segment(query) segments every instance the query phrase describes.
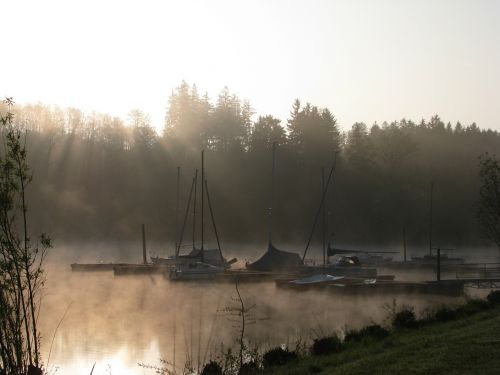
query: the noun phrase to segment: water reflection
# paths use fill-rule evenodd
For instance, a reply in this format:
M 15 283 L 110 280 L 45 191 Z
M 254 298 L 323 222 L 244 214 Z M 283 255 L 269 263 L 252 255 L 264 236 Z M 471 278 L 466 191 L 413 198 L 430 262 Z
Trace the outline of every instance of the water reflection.
M 94 374 L 155 374 L 152 370 L 141 368 L 138 363 L 158 365 L 161 357 L 179 370 L 182 369 L 185 361 L 190 360 L 194 367 L 220 354 L 221 346 L 234 346 L 238 327 L 222 312 L 223 308 L 232 305 L 235 294 L 234 284 L 195 284 L 171 283 L 161 276 L 115 277 L 111 272 L 97 273 L 70 273 L 68 265 L 48 267 L 48 281 L 46 285 L 41 322 L 43 331 L 43 356 L 47 358 L 53 335 L 64 312 L 71 305 L 55 336 L 50 357 L 49 370 L 64 374 L 89 374 L 95 362 Z M 354 328 L 373 322 L 381 322 L 388 316 L 384 305 L 391 304 L 394 297 L 358 296 L 339 297 L 323 292 L 300 293 L 278 289 L 270 282 L 254 284 L 241 284 L 240 290 L 247 305 L 256 304 L 253 314 L 258 323 L 247 327 L 247 338 L 253 344 L 257 344 L 264 348 L 283 343 L 293 343 L 300 339 L 307 340 L 349 327 Z M 418 312 L 430 305 L 437 305 L 446 302 L 458 303 L 460 299 L 427 296 L 423 297 L 397 296 L 397 303 L 413 304 Z

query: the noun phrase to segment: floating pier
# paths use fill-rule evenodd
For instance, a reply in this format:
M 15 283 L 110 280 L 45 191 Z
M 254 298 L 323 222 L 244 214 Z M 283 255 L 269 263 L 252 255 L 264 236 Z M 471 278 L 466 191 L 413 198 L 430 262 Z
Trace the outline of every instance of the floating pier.
M 344 283 L 340 280 L 333 282 L 313 284 L 294 284 L 289 282 L 289 280 L 275 281 L 278 287 L 300 291 L 319 290 L 325 291 L 337 294 L 407 294 L 432 294 L 452 296 L 461 296 L 464 292 L 464 283 L 456 280 L 417 282 L 402 282 L 383 280 L 378 280 L 373 283 L 366 283 L 361 280 L 360 281 L 348 280 L 346 279 Z
M 71 270 L 74 272 L 91 272 L 110 271 L 114 271 L 112 270 L 116 267 L 124 266 L 126 266 L 129 264 L 121 263 L 85 263 L 87 264 L 79 263 L 72 263 L 71 266 Z
M 161 273 L 167 271 L 170 267 L 166 265 L 142 264 L 116 263 L 74 263 L 70 265 L 73 272 L 114 272 L 114 276 L 131 275 L 139 275 Z
M 114 276 L 124 276 L 143 275 L 158 274 L 162 274 L 170 270 L 173 267 L 168 265 L 146 264 L 128 264 L 124 265 L 118 265 L 113 268 Z

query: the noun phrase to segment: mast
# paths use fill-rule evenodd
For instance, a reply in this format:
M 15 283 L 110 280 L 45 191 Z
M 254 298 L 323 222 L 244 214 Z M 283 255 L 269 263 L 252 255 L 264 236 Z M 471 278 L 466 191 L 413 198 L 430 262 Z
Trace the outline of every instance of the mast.
M 193 250 L 195 250 L 196 227 L 196 209 L 197 189 L 197 181 L 198 171 L 196 168 L 195 172 L 194 181 L 194 196 L 193 215 L 193 219 L 192 238 L 192 242 Z
M 312 229 L 310 233 L 302 259 L 302 262 L 304 262 L 315 230 L 324 202 L 326 195 L 327 191 L 333 176 L 336 168 L 336 165 L 337 153 L 335 153 L 335 158 L 332 166 L 330 170 L 324 191 L 322 191 L 321 199 L 320 204 L 316 213 L 313 224 Z
M 143 256 L 143 264 L 147 264 L 147 259 L 146 242 L 145 225 L 146 224 L 142 224 L 142 238 Z
M 195 178 L 193 178 L 188 200 L 188 202 L 185 213 L 182 227 L 180 233 L 178 245 L 176 249 L 175 259 L 176 258 L 177 260 L 180 251 L 180 247 L 182 243 L 187 220 L 190 209 L 191 200 L 192 200 L 193 191 L 195 184 Z
M 325 207 L 326 197 L 323 202 L 322 209 L 322 239 L 323 261 L 323 267 L 326 267 L 326 216 Z M 323 166 L 322 168 L 322 191 L 324 195 L 325 193 L 325 170 Z
M 204 173 L 204 150 L 202 150 L 201 153 L 201 175 L 202 173 L 201 180 L 201 247 L 200 251 L 201 257 L 201 262 L 204 262 L 204 189 L 204 185 L 203 181 L 205 180 Z
M 429 255 L 432 255 L 432 244 L 433 224 L 433 197 L 434 181 L 431 181 L 430 188 L 430 198 L 429 227 Z
M 269 235 L 268 240 L 269 242 L 268 247 L 271 248 L 272 243 L 273 221 L 272 216 L 273 204 L 273 200 L 275 185 L 275 160 L 276 146 L 276 142 L 273 142 L 272 153 L 272 171 L 271 188 L 270 205 L 268 211 L 268 215 Z
M 406 229 L 407 228 L 403 227 L 403 242 L 404 258 L 404 262 L 408 261 L 407 260 L 407 254 L 406 237 Z
M 179 248 L 178 247 L 179 233 L 179 210 L 180 190 L 180 168 L 178 165 L 177 170 L 177 176 L 176 197 L 176 207 L 175 228 L 175 249 Z
M 213 227 L 217 242 L 220 258 L 222 264 L 224 264 L 224 259 L 222 253 L 221 247 L 216 225 L 213 210 L 212 208 L 210 196 L 208 188 L 207 180 L 205 178 L 204 182 L 207 196 L 207 200 L 210 213 Z

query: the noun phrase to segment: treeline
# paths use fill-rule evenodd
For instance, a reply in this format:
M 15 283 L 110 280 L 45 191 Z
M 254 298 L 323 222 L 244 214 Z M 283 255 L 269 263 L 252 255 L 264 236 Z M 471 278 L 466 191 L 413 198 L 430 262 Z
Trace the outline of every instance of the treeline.
M 479 185 L 478 158 L 482 153 L 500 151 L 500 135 L 496 131 L 480 129 L 475 123 L 468 125 L 446 123 L 437 116 L 417 122 L 404 119 L 395 122 L 369 125 L 356 122 L 349 131 L 341 131 L 333 112 L 296 99 L 286 123 L 270 115 L 256 117 L 250 104 L 224 89 L 214 101 L 198 93 L 197 88 L 184 82 L 170 94 L 163 133 L 157 134 L 148 116 L 139 110 L 131 111 L 126 120 L 96 113 L 85 113 L 76 109 L 61 109 L 40 104 L 15 107 L 15 123 L 26 132 L 28 151 L 35 178 L 29 192 L 30 209 L 38 230 L 48 231 L 56 238 L 92 240 L 122 240 L 139 238 L 140 223 L 146 223 L 150 239 L 164 241 L 166 247 L 175 240 L 176 180 L 177 166 L 181 167 L 181 206 L 184 210 L 194 169 L 199 167 L 200 150 L 205 149 L 206 171 L 217 224 L 224 244 L 239 242 L 264 242 L 267 237 L 267 212 L 270 198 L 272 142 L 277 142 L 276 191 L 274 203 L 276 245 L 285 242 L 305 243 L 320 201 L 323 167 L 327 176 L 337 151 L 335 178 L 327 197 L 329 236 L 334 232 L 335 243 L 349 246 L 384 245 L 401 243 L 405 227 L 409 244 L 425 247 L 428 235 L 430 182 L 434 180 L 434 243 L 444 246 L 485 245 L 475 216 Z M 320 241 L 319 229 L 315 238 Z

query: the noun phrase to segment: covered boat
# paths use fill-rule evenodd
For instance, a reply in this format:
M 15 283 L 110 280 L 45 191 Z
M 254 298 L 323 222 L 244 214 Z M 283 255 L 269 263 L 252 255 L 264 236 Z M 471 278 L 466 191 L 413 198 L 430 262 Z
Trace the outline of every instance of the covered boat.
M 292 271 L 303 267 L 303 263 L 301 258 L 298 254 L 278 249 L 271 243 L 269 243 L 267 251 L 255 262 L 246 264 L 246 268 L 253 271 L 272 272 L 279 272 L 291 270 Z
M 328 282 L 332 282 L 344 279 L 344 276 L 334 276 L 327 274 L 318 274 L 299 279 L 289 281 L 289 283 L 294 284 L 303 285 L 316 284 Z

